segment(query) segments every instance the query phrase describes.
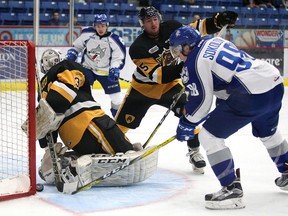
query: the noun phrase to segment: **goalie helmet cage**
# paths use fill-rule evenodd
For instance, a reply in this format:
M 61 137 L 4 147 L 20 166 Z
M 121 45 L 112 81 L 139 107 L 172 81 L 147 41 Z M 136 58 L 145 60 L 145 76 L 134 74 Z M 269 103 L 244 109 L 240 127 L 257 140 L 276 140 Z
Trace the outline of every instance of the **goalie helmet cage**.
M 35 46 L 33 42 L 26 40 L 1 40 L 0 43 L 0 201 L 22 197 L 35 194 L 36 190 L 36 137 L 35 102 Z M 28 118 L 28 136 L 22 131 L 21 126 L 26 120 Z

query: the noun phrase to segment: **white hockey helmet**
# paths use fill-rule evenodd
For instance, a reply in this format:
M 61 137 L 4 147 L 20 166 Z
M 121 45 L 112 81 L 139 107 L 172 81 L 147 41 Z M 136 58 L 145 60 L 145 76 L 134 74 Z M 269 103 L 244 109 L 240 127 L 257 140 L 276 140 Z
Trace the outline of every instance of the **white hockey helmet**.
M 42 73 L 46 74 L 51 67 L 57 64 L 63 60 L 62 55 L 62 54 L 59 50 L 53 49 L 46 49 L 42 54 L 40 63 L 41 71 Z

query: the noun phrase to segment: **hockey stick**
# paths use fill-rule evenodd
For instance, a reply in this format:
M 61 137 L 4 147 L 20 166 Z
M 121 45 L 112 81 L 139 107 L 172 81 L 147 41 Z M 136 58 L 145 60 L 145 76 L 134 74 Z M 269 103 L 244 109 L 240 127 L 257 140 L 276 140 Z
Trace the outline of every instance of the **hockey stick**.
M 49 151 L 51 159 L 52 159 L 52 166 L 55 177 L 55 181 L 56 187 L 58 191 L 63 191 L 64 184 L 61 179 L 61 171 L 60 173 L 61 168 L 59 163 L 56 162 L 59 160 L 54 147 L 55 141 L 54 143 L 52 132 L 49 132 L 46 136 Z M 42 98 L 42 90 L 39 73 L 37 66 L 37 64 L 35 65 L 36 69 L 36 73 L 35 71 L 36 77 L 38 95 Z
M 217 37 L 222 37 L 222 36 L 226 30 L 228 26 L 228 24 L 226 24 L 226 26 L 225 24 L 219 32 L 218 31 Z
M 116 168 L 110 171 L 88 184 L 76 189 L 76 191 L 72 192 L 72 194 L 76 194 L 77 193 L 88 189 L 95 185 L 100 183 L 107 178 L 115 174 L 129 166 L 146 157 L 154 152 L 159 149 L 163 147 L 171 142 L 176 139 L 176 135 L 175 135 L 162 142 L 162 143 L 155 146 L 148 150 L 144 153 L 141 155 L 140 155 L 132 160 L 127 162 Z
M 185 88 L 186 87 L 183 87 L 177 96 L 176 99 L 174 99 L 168 110 L 166 112 L 160 121 L 152 132 L 148 139 L 147 140 L 143 145 L 143 148 L 145 148 L 151 140 L 162 124 L 170 112 L 176 104 L 184 92 Z

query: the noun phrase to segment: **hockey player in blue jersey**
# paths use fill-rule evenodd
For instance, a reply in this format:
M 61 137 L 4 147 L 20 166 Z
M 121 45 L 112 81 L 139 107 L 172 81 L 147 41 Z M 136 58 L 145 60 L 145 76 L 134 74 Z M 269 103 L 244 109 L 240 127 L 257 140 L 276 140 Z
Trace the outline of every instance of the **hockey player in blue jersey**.
M 111 103 L 111 112 L 114 117 L 122 101 L 122 99 L 119 81 L 120 71 L 125 66 L 126 50 L 123 39 L 117 35 L 108 31 L 109 21 L 105 14 L 95 14 L 94 27 L 88 27 L 84 29 L 79 37 L 74 42 L 72 48 L 67 51 L 66 58 L 67 60 L 76 61 L 79 53 L 83 53 L 80 63 L 87 69 L 85 72 L 89 79 L 91 85 L 93 85 L 94 81 L 98 80 L 102 86 L 106 94 L 110 95 Z
M 214 173 L 218 179 L 222 187 L 220 191 L 205 195 L 206 207 L 210 209 L 233 209 L 246 207 L 242 202 L 243 192 L 241 185 L 239 168 L 235 171 L 233 158 L 229 149 L 225 144 L 225 139 L 251 122 L 253 135 L 261 140 L 281 175 L 275 181 L 276 185 L 284 190 L 288 190 L 288 143 L 282 136 L 277 128 L 279 119 L 279 113 L 284 92 L 283 80 L 278 70 L 272 65 L 266 62 L 255 58 L 240 50 L 232 43 L 219 37 L 209 38 L 202 38 L 197 30 L 190 26 L 184 26 L 173 32 L 170 37 L 170 49 L 172 54 L 185 62 L 181 73 L 181 77 L 189 100 L 185 105 L 186 112 L 180 119 L 177 129 L 177 140 L 186 141 L 194 137 L 194 128 L 204 121 L 203 126 L 199 134 L 200 143 L 206 151 L 207 157 Z M 214 95 L 217 99 L 217 105 L 214 110 L 210 111 Z

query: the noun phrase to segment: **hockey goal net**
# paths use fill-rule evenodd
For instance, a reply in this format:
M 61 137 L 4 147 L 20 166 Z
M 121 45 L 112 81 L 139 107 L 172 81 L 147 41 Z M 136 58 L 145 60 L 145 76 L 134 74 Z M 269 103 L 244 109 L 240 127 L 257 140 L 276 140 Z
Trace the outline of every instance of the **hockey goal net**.
M 24 40 L 6 41 L 1 40 L 0 43 L 0 200 L 6 200 L 35 194 L 36 188 L 36 180 L 35 145 L 36 141 L 35 134 L 35 49 L 33 42 Z M 28 118 L 28 136 L 22 131 L 21 126 Z

